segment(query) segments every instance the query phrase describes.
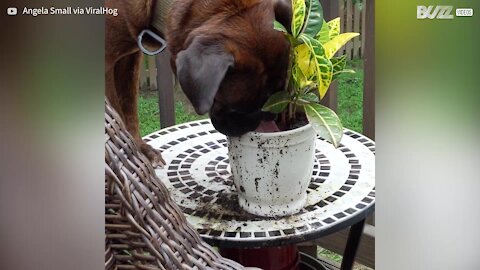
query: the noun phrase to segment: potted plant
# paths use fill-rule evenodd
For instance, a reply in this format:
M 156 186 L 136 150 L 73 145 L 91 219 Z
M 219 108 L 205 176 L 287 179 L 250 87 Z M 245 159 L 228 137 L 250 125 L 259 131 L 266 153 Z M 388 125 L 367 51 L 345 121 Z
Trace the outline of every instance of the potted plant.
M 343 132 L 341 121 L 334 111 L 320 104 L 320 100 L 324 97 L 331 83 L 342 73 L 354 71 L 345 69 L 346 56 L 335 56 L 336 52 L 351 39 L 359 35 L 355 33 L 340 33 L 340 19 L 336 18 L 328 22 L 324 22 L 322 8 L 318 0 L 292 0 L 292 13 L 291 30 L 276 21 L 273 28 L 283 32 L 291 45 L 290 63 L 288 75 L 288 88 L 272 95 L 264 106 L 262 110 L 278 114 L 275 123 L 264 123 L 264 130 L 277 132 L 250 132 L 240 137 L 228 137 L 228 144 L 230 162 L 235 185 L 238 192 L 240 206 L 248 212 L 259 215 L 275 217 L 293 214 L 299 211 L 305 205 L 307 197 L 306 191 L 311 178 L 315 149 L 315 140 L 318 135 L 338 148 Z

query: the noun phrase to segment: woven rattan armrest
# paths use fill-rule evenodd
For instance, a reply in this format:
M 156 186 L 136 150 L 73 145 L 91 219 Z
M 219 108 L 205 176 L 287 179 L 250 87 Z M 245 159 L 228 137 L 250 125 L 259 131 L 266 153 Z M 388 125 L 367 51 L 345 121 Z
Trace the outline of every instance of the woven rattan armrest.
M 105 222 L 106 248 L 105 269 L 164 269 L 168 270 L 181 269 L 247 269 L 237 263 L 224 258 L 214 249 L 202 240 L 196 230 L 192 228 L 179 208 L 172 200 L 166 188 L 156 175 L 148 159 L 142 154 L 123 124 L 119 116 L 106 99 L 105 104 Z

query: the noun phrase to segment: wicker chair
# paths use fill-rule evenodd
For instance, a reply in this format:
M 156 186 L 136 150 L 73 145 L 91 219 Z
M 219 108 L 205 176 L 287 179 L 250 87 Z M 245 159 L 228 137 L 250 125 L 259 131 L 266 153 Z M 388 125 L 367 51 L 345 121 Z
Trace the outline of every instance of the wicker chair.
M 118 115 L 106 99 L 105 104 L 105 226 L 106 240 L 105 269 L 164 269 L 168 270 L 179 269 L 247 269 L 235 262 L 224 258 L 215 250 L 201 239 L 197 231 L 188 224 L 185 217 L 178 207 L 172 200 L 166 188 L 157 177 L 149 161 L 139 150 Z

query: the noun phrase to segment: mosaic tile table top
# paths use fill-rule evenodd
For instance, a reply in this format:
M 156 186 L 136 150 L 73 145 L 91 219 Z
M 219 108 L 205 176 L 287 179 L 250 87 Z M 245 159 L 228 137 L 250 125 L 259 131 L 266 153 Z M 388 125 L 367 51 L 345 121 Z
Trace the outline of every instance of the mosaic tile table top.
M 256 216 L 243 211 L 237 203 L 237 194 L 232 179 L 227 152 L 226 137 L 215 130 L 208 119 L 170 127 L 148 135 L 144 139 L 155 148 L 161 149 L 167 165 L 161 169 L 156 169 L 156 173 L 169 189 L 174 200 L 181 208 L 188 220 L 199 232 L 207 242 L 223 247 L 262 247 L 292 244 L 317 238 L 338 231 L 363 219 L 373 211 L 375 202 L 375 145 L 373 141 L 358 133 L 345 129 L 340 147 L 336 149 L 330 144 L 318 138 L 316 144 L 317 148 L 311 181 L 308 191 L 308 203 L 298 214 L 280 218 L 268 218 Z

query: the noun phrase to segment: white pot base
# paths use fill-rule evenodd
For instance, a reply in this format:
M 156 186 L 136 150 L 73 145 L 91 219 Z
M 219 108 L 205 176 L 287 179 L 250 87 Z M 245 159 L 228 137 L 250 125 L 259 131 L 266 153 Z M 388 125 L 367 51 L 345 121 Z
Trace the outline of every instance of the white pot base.
M 290 215 L 295 214 L 301 210 L 306 204 L 307 200 L 307 196 L 305 193 L 299 200 L 279 205 L 266 204 L 262 204 L 251 201 L 247 201 L 243 196 L 239 196 L 239 204 L 241 208 L 250 213 L 261 216 L 272 217 L 277 217 L 286 216 Z

